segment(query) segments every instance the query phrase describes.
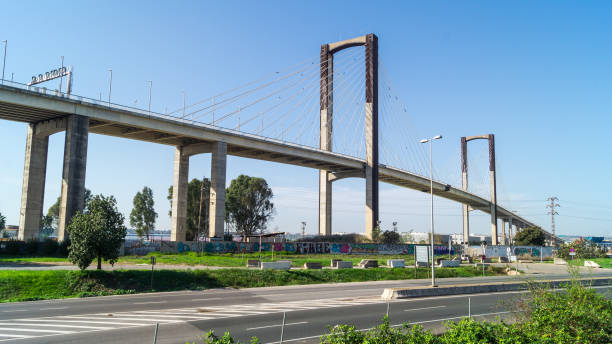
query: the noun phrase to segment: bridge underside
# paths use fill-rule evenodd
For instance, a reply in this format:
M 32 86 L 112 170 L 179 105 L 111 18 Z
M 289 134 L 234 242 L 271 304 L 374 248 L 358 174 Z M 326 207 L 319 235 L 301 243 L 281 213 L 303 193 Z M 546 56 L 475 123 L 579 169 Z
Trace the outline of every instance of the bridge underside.
M 93 133 L 180 147 L 187 156 L 195 154 L 212 152 L 213 146 L 220 141 L 227 146 L 226 154 L 230 155 L 294 165 L 333 172 L 334 175 L 360 176 L 364 175 L 366 162 L 360 159 L 311 147 L 303 146 L 215 127 L 208 125 L 141 111 L 107 106 L 102 103 L 95 104 L 76 99 L 54 96 L 3 85 L 0 89 L 0 119 L 16 121 L 33 124 L 37 132 L 47 136 L 66 129 L 71 116 L 83 116 L 89 119 L 89 132 Z M 429 192 L 429 179 L 395 168 L 379 165 L 379 181 L 424 192 Z M 435 181 L 434 186 L 434 194 L 467 205 L 472 209 L 490 213 L 491 203 L 485 199 L 470 193 Z M 517 228 L 535 225 L 498 205 L 498 217 L 507 222 L 512 216 L 512 222 Z

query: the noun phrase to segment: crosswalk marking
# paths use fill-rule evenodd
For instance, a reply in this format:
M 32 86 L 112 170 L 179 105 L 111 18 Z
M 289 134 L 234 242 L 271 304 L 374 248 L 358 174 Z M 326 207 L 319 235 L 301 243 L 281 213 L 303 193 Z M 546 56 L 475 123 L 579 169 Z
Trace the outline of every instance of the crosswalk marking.
M 145 310 L 105 313 L 69 315 L 35 318 L 27 318 L 6 320 L 0 321 L 0 342 L 18 339 L 26 339 L 47 336 L 110 330 L 133 327 L 151 326 L 156 323 L 163 324 L 170 324 L 267 314 L 296 311 L 302 311 L 316 309 L 366 305 L 383 302 L 378 298 L 361 299 L 324 299 L 300 301 L 272 302 L 225 306 L 208 306 L 194 307 L 199 303 L 195 302 L 191 307 L 173 309 Z

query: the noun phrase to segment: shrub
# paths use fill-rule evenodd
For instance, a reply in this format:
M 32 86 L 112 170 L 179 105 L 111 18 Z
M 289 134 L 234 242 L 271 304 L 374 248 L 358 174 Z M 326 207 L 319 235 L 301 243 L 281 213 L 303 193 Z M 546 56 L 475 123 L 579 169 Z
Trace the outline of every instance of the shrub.
M 579 259 L 604 258 L 606 257 L 605 251 L 599 247 L 590 243 L 583 239 L 581 239 L 572 243 L 564 244 L 556 251 L 555 255 L 560 258 L 567 259 L 565 260 L 573 258 L 569 254 L 570 248 L 574 248 L 575 252 L 574 258 Z
M 42 243 L 40 247 L 40 249 L 41 255 L 46 256 L 52 256 L 58 254 L 59 244 L 54 240 L 46 238 Z
M 57 248 L 56 255 L 60 257 L 68 257 L 69 251 L 70 242 L 69 239 L 67 239 L 57 244 Z
M 20 253 L 24 242 L 12 239 L 5 242 L 5 247 L 4 252 L 9 255 L 16 255 Z
M 38 253 L 38 249 L 39 243 L 37 239 L 29 239 L 29 240 L 25 242 L 24 248 L 26 253 L 31 256 L 34 255 L 35 255 Z
M 233 337 L 227 332 L 221 337 L 217 337 L 211 329 L 202 339 L 202 344 L 239 344 L 243 343 L 239 341 L 235 341 Z M 249 343 L 252 344 L 258 344 L 259 342 L 258 338 L 253 337 Z M 192 344 L 196 344 L 194 341 Z

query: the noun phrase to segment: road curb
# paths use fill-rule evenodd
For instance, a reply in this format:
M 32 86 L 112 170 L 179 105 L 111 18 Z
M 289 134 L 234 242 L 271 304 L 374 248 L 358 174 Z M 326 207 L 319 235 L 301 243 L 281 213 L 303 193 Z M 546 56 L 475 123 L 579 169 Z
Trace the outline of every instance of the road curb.
M 561 279 L 557 280 L 547 280 L 511 282 L 481 283 L 477 284 L 457 285 L 430 287 L 392 288 L 385 288 L 380 299 L 387 300 L 423 297 L 441 296 L 467 294 L 488 293 L 524 290 L 528 289 L 530 285 L 541 286 L 551 288 L 556 288 L 561 287 L 572 281 L 572 279 Z M 574 280 L 584 285 L 599 286 L 612 285 L 612 278 L 603 277 L 601 278 L 591 278 Z

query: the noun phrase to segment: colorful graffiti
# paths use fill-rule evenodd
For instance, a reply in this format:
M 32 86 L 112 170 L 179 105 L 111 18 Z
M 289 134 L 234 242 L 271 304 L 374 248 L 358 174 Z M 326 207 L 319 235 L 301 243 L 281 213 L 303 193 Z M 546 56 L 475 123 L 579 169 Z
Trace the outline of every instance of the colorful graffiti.
M 167 253 L 179 253 L 192 251 L 196 252 L 219 253 L 244 253 L 265 252 L 287 252 L 301 254 L 353 254 L 357 255 L 374 254 L 389 255 L 410 254 L 414 254 L 414 244 L 379 244 L 363 243 L 359 244 L 341 243 L 310 242 L 304 243 L 273 243 L 265 242 L 261 243 L 261 248 L 259 242 L 246 243 L 222 241 L 214 242 L 172 242 L 168 241 L 158 242 L 150 242 L 133 240 L 125 242 L 125 254 L 143 255 L 150 252 L 159 251 Z M 449 246 L 442 245 L 433 247 L 436 254 L 449 254 Z M 455 254 L 455 249 L 451 248 L 451 254 Z
M 552 247 L 528 246 L 515 246 L 511 251 L 513 255 L 517 256 L 521 256 L 526 255 L 533 257 L 538 257 L 542 256 L 542 258 L 548 257 L 552 257 Z M 502 256 L 504 257 L 508 256 L 508 246 L 487 246 L 485 249 L 485 255 L 488 257 L 498 257 Z M 470 246 L 468 253 L 473 256 L 478 255 L 482 255 L 482 246 Z

